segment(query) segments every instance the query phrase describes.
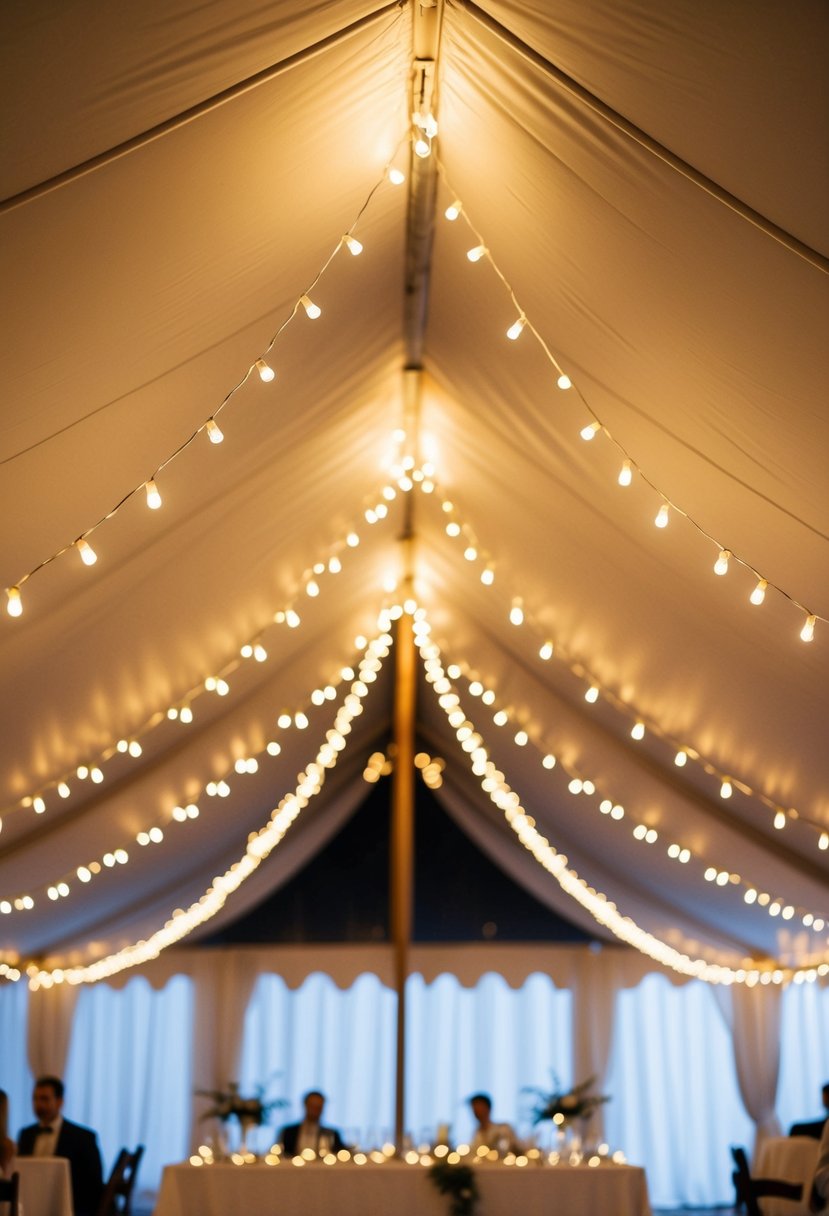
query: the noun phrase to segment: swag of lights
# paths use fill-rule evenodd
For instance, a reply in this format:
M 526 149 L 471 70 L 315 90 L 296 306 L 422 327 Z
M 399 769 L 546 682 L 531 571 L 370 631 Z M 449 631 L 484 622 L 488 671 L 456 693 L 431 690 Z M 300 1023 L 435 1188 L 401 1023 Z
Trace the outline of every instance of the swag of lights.
M 680 974 L 714 984 L 743 984 L 747 986 L 811 982 L 829 975 L 829 962 L 822 961 L 806 968 L 762 967 L 752 963 L 736 968 L 684 953 L 645 930 L 631 918 L 622 914 L 613 901 L 593 887 L 570 866 L 567 858 L 538 830 L 534 819 L 524 808 L 519 797 L 493 762 L 482 737 L 472 722 L 465 718 L 464 724 L 455 730 L 456 736 L 462 731 L 461 747 L 467 753 L 473 774 L 480 779 L 481 788 L 500 811 L 521 844 L 556 881 L 564 893 L 573 899 L 619 939 L 656 962 Z M 427 621 L 415 619 L 415 634 L 427 678 L 448 721 L 455 702 L 453 686 L 444 669 L 439 646 L 430 639 L 430 627 Z
M 185 909 L 176 909 L 164 926 L 149 937 L 88 964 L 49 969 L 34 962 L 23 964 L 0 960 L 0 979 L 16 982 L 26 975 L 31 989 L 48 988 L 65 982 L 71 985 L 100 982 L 126 969 L 147 963 L 215 916 L 222 908 L 230 895 L 242 885 L 281 842 L 292 825 L 322 788 L 328 771 L 334 768 L 346 746 L 353 719 L 362 712 L 363 702 L 392 644 L 392 638 L 388 631 L 392 619 L 402 614 L 402 609 L 394 608 L 379 615 L 377 635 L 366 643 L 355 680 L 314 758 L 298 776 L 296 789 L 285 794 L 272 812 L 267 823 L 249 835 L 245 853 L 221 875 L 217 876 L 200 898 Z

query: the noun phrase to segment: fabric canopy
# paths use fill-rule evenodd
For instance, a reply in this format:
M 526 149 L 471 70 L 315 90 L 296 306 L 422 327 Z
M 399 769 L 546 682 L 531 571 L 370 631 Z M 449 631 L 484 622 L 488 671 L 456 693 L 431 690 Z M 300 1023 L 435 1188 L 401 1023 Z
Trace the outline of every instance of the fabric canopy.
M 420 677 L 416 714 L 422 750 L 445 762 L 440 797 L 483 849 L 543 900 L 606 941 L 615 934 L 590 911 L 596 891 L 646 934 L 692 959 L 731 966 L 816 967 L 829 963 L 829 769 L 825 740 L 829 662 L 829 412 L 826 407 L 829 132 L 826 6 L 587 0 L 426 4 L 150 0 L 134 12 L 85 0 L 57 6 L 36 1 L 4 13 L 2 171 L 3 302 L 0 583 L 23 613 L 0 621 L 2 831 L 0 835 L 0 963 L 87 964 L 149 937 L 237 863 L 278 804 L 303 784 L 345 696 L 360 698 L 337 765 L 256 871 L 227 898 L 203 931 L 245 911 L 291 875 L 360 803 L 367 757 L 389 745 L 395 653 L 357 689 L 358 637 L 374 638 L 380 611 L 409 595 L 422 609 L 461 709 Z M 556 855 L 562 886 L 507 825 L 505 782 Z M 427 160 L 411 155 L 413 80 L 440 124 Z M 266 384 L 253 367 L 261 356 L 277 374 Z M 148 510 L 147 481 L 153 480 L 163 505 Z M 497 773 L 483 790 L 483 748 Z M 76 540 L 98 554 L 87 568 Z M 364 245 L 352 259 L 344 233 Z M 302 296 L 323 310 L 310 320 Z

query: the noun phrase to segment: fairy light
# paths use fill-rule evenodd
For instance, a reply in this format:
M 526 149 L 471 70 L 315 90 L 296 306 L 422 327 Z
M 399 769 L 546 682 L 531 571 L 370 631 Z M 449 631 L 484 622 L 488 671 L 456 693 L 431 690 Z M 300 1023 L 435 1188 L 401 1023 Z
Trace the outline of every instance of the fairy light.
M 625 459 L 623 463 L 617 478 L 618 484 L 622 487 L 627 487 L 631 485 L 632 481 L 632 469 L 630 460 Z
M 155 510 L 159 509 L 162 505 L 162 498 L 154 479 L 150 479 L 145 483 L 146 499 L 147 505 L 150 509 Z
M 809 614 L 800 632 L 800 638 L 805 642 L 812 642 L 814 635 L 816 620 L 816 615 Z
M 447 207 L 444 213 L 445 217 L 448 221 L 453 222 L 459 217 L 462 211 L 462 203 L 457 199 Z
M 572 380 L 567 374 L 561 373 L 557 379 L 557 387 L 563 391 L 569 390 L 572 386 Z
M 769 582 L 763 578 L 759 578 L 749 597 L 750 601 L 753 605 L 761 605 L 764 601 Z
M 665 501 L 663 501 L 655 518 L 655 526 L 658 528 L 663 529 L 667 527 L 669 520 L 669 504 Z
M 78 551 L 82 561 L 87 566 L 91 566 L 95 564 L 97 560 L 97 554 L 90 544 L 83 538 L 78 538 L 73 544 Z
M 720 789 L 720 798 L 727 799 L 731 797 L 733 793 L 733 787 L 731 781 L 727 779 L 724 779 L 721 784 Z
M 715 573 L 719 576 L 723 576 L 727 574 L 729 566 L 729 561 L 732 555 L 730 551 L 726 549 L 721 549 L 713 568 Z
M 217 445 L 223 441 L 225 435 L 212 417 L 206 421 L 204 428 L 208 438 L 212 444 Z
M 343 241 L 351 254 L 355 257 L 359 256 L 363 251 L 364 247 L 362 243 L 350 234 L 344 234 Z
M 593 704 L 597 702 L 600 694 L 600 690 L 597 685 L 593 684 L 584 692 L 584 698 L 588 703 Z
M 267 362 L 264 358 L 261 357 L 255 360 L 254 366 L 258 374 L 261 381 L 268 384 L 274 380 L 276 374 L 274 370 Z
M 6 589 L 7 601 L 6 607 L 8 615 L 12 617 L 21 617 L 23 608 L 19 586 L 12 586 Z
M 595 420 L 583 427 L 580 432 L 580 435 L 583 440 L 588 442 L 592 440 L 601 429 L 601 424 Z
M 552 658 L 554 651 L 554 645 L 552 641 L 546 640 L 539 649 L 539 656 L 544 662 L 548 661 Z
M 787 820 L 785 813 L 779 810 L 775 815 L 773 825 L 776 830 L 781 830 L 785 828 Z
M 390 183 L 396 186 L 402 185 L 406 179 L 405 175 L 398 167 L 389 168 L 387 176 Z
M 641 721 L 637 721 L 631 729 L 630 734 L 634 740 L 639 741 L 644 738 L 646 731 L 645 724 Z
M 526 317 L 522 315 L 507 329 L 506 334 L 507 338 L 514 341 L 520 336 L 526 324 Z
M 514 598 L 510 609 L 509 618 L 510 622 L 515 626 L 521 626 L 524 621 L 524 616 L 523 603 L 520 597 Z
M 478 244 L 468 250 L 466 255 L 468 260 L 473 263 L 480 261 L 488 252 L 486 246 L 482 244 Z
M 307 316 L 312 320 L 320 317 L 322 311 L 320 307 L 313 302 L 307 294 L 303 294 L 300 298 L 299 302 L 305 310 Z

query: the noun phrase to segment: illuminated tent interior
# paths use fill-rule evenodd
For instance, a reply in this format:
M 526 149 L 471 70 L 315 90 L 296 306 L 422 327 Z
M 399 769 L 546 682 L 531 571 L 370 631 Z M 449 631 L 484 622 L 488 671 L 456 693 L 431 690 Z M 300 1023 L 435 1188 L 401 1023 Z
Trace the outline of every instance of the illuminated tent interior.
M 95 979 L 159 956 L 163 970 L 277 891 L 347 822 L 392 753 L 398 604 L 417 633 L 416 740 L 442 808 L 473 842 L 541 903 L 639 966 L 770 991 L 793 977 L 824 983 L 829 967 L 829 511 L 827 382 L 829 121 L 826 7 L 583 1 L 404 4 L 154 0 L 134 12 L 83 0 L 68 7 L 33 3 L 6 12 L 2 81 L 3 378 L 0 579 L 9 606 L 0 631 L 2 831 L 0 835 L 0 966 L 7 979 Z

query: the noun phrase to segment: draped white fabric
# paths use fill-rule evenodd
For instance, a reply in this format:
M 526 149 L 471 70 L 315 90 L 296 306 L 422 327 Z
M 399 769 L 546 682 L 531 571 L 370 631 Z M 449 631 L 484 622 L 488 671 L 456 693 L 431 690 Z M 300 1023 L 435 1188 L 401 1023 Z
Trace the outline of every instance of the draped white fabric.
M 755 1128 L 740 1097 L 732 1037 L 711 988 L 693 981 L 679 987 L 654 974 L 614 995 L 608 1070 L 596 1085 L 611 1097 L 603 1120 L 608 1141 L 647 1169 L 652 1202 L 658 1206 L 726 1203 L 731 1199 L 729 1143 L 751 1144 Z M 489 973 L 470 989 L 445 973 L 429 983 L 413 974 L 408 987 L 407 1123 L 414 1137 L 431 1134 L 439 1123 L 449 1122 L 458 1138 L 472 1129 L 465 1099 L 478 1087 L 492 1092 L 497 1114 L 528 1132 L 526 1086 L 550 1087 L 554 1071 L 563 1084 L 584 1079 L 573 1064 L 576 1037 L 574 993 L 556 987 L 546 975 L 532 974 L 518 990 Z M 197 980 L 178 975 L 157 991 L 137 977 L 119 990 L 102 985 L 79 992 L 66 1068 L 68 1115 L 97 1128 L 107 1164 L 123 1144 L 146 1144 L 139 1189 L 157 1188 L 163 1163 L 183 1159 L 192 1143 L 216 1131 L 212 1124 L 191 1122 L 207 1103 L 193 1097 L 199 1063 Z M 238 1078 L 246 1092 L 270 1080 L 269 1096 L 284 1096 L 290 1105 L 272 1116 L 272 1129 L 296 1115 L 301 1092 L 317 1085 L 329 1095 L 328 1116 L 350 1136 L 366 1142 L 384 1140 L 393 1125 L 394 995 L 375 974 L 364 974 L 344 990 L 318 972 L 292 990 L 275 974 L 261 974 L 246 1005 L 241 989 L 241 1052 L 220 1083 Z M 784 1124 L 819 1112 L 819 1084 L 829 1076 L 829 988 L 803 984 L 783 991 L 777 1109 Z M 3 1044 L 1 1084 L 10 1094 L 14 1128 L 28 1121 L 31 1072 L 26 1053 L 28 993 L 18 986 L 0 988 L 0 1032 Z M 761 1057 L 752 1064 L 759 1074 L 765 1065 Z

